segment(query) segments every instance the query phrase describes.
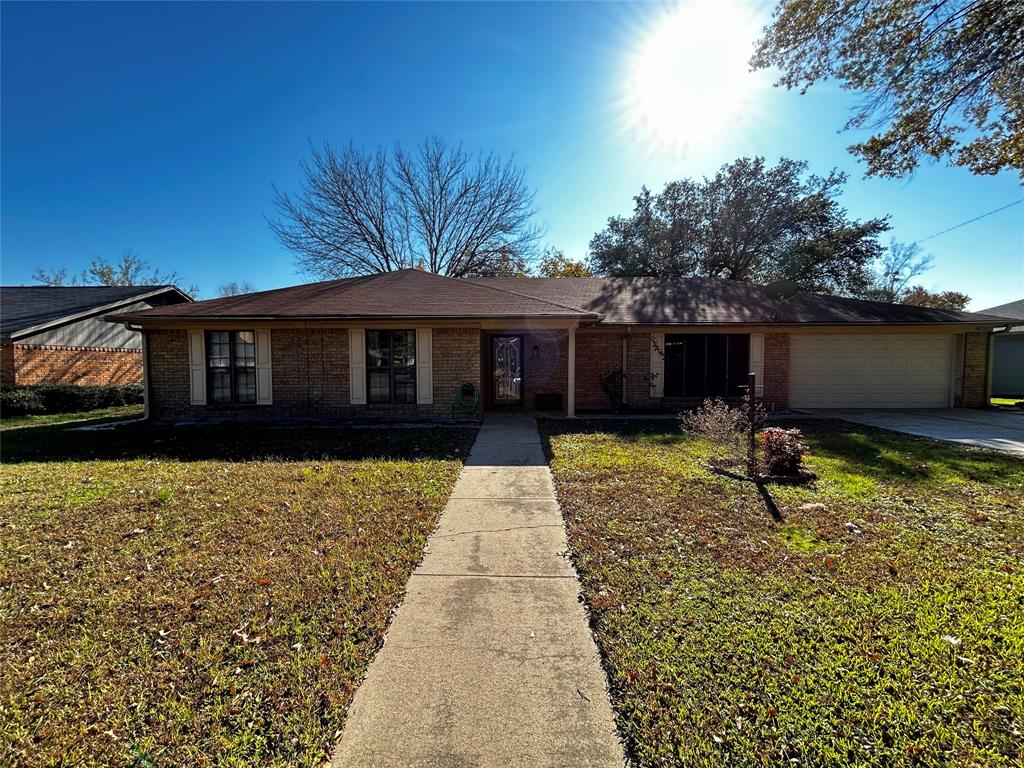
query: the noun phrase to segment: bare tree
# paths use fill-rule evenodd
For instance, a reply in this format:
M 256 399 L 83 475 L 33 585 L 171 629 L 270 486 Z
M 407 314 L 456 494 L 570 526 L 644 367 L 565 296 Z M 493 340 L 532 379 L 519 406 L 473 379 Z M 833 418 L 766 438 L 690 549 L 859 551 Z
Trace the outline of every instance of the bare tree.
M 540 232 L 530 223 L 534 212 L 532 191 L 526 186 L 522 171 L 510 160 L 503 160 L 493 154 L 472 156 L 460 146 L 453 148 L 437 137 L 422 142 L 414 153 L 395 145 L 393 149 L 380 148 L 369 154 L 351 145 L 339 152 L 326 145 L 301 163 L 304 179 L 301 194 L 293 196 L 275 189 L 279 218 L 268 222 L 283 245 L 298 254 L 299 265 L 309 273 L 326 278 L 375 273 L 413 267 L 453 277 L 506 272 L 508 262 L 526 262 L 532 255 Z
M 119 261 L 111 262 L 102 257 L 91 261 L 89 267 L 77 275 L 69 275 L 67 268 L 60 268 L 50 271 L 38 267 L 33 275 L 33 279 L 45 285 L 56 286 L 86 286 L 90 285 L 109 286 L 169 285 L 178 283 L 181 279 L 177 272 L 162 273 L 159 269 L 150 269 L 150 264 L 130 249 L 123 252 Z M 198 296 L 198 288 L 193 285 L 185 289 L 190 296 Z
M 218 296 L 223 297 L 228 297 L 252 293 L 256 291 L 255 285 L 247 281 L 238 282 L 234 281 L 222 285 L 218 289 Z
M 932 268 L 933 257 L 929 255 L 920 255 L 920 247 L 915 243 L 903 243 L 892 240 L 888 249 L 880 257 L 873 284 L 867 292 L 867 297 L 875 300 L 896 303 L 902 301 L 912 280 Z

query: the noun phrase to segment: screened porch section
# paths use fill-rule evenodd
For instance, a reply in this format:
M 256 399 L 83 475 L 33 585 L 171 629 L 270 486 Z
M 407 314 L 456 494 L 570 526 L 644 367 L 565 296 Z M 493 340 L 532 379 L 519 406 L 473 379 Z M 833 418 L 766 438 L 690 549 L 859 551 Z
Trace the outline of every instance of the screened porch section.
M 749 370 L 750 334 L 730 334 L 710 333 L 706 334 L 666 334 L 664 356 L 664 395 L 668 398 L 706 398 L 710 397 L 733 398 L 743 396 Z

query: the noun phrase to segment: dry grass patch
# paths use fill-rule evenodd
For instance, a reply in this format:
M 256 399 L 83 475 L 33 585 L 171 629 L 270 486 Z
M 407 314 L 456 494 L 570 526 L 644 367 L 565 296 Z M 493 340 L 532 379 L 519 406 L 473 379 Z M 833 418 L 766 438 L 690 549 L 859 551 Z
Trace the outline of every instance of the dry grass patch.
M 191 766 L 320 765 L 334 743 L 352 695 L 376 649 L 455 480 L 473 432 L 465 429 L 259 430 L 232 427 L 176 430 L 135 429 L 87 433 L 25 428 L 4 436 L 0 489 L 0 763 L 24 766 L 63 765 Z
M 786 523 L 773 525 L 753 487 L 709 474 L 698 467 L 708 448 L 678 433 L 674 424 L 544 424 L 559 499 L 568 525 L 570 545 L 611 682 L 613 702 L 630 750 L 638 765 L 1020 766 L 1024 751 L 1024 463 L 1011 456 L 838 423 L 803 423 L 811 468 L 820 476 L 815 488 L 773 488 Z

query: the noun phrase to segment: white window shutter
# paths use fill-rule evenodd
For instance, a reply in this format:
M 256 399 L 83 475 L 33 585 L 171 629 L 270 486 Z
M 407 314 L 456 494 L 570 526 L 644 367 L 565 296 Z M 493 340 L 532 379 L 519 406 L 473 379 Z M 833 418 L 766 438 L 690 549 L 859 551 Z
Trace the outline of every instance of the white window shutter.
M 415 362 L 416 370 L 417 404 L 433 404 L 432 344 L 432 330 L 428 328 L 416 328 L 416 357 Z
M 256 369 L 257 403 L 261 405 L 269 405 L 273 404 L 272 381 L 272 362 L 271 329 L 256 329 Z
M 749 358 L 749 372 L 755 374 L 755 397 L 763 397 L 764 387 L 764 333 L 750 333 Z
M 206 405 L 206 376 L 205 339 L 204 330 L 189 330 L 189 353 L 191 405 Z
M 367 403 L 366 389 L 365 331 L 361 328 L 353 328 L 348 331 L 350 347 L 349 353 L 350 361 L 350 403 L 354 405 L 362 405 Z
M 665 333 L 651 333 L 650 365 L 651 379 L 650 390 L 652 398 L 662 398 L 664 395 L 664 371 Z

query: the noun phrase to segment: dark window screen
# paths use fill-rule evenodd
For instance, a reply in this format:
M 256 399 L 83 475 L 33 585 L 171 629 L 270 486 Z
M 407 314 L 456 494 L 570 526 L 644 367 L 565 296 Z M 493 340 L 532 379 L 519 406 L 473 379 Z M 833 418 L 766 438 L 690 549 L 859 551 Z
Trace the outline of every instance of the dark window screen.
M 749 334 L 666 334 L 665 339 L 665 397 L 705 398 L 710 397 L 738 397 L 743 395 L 749 364 Z

